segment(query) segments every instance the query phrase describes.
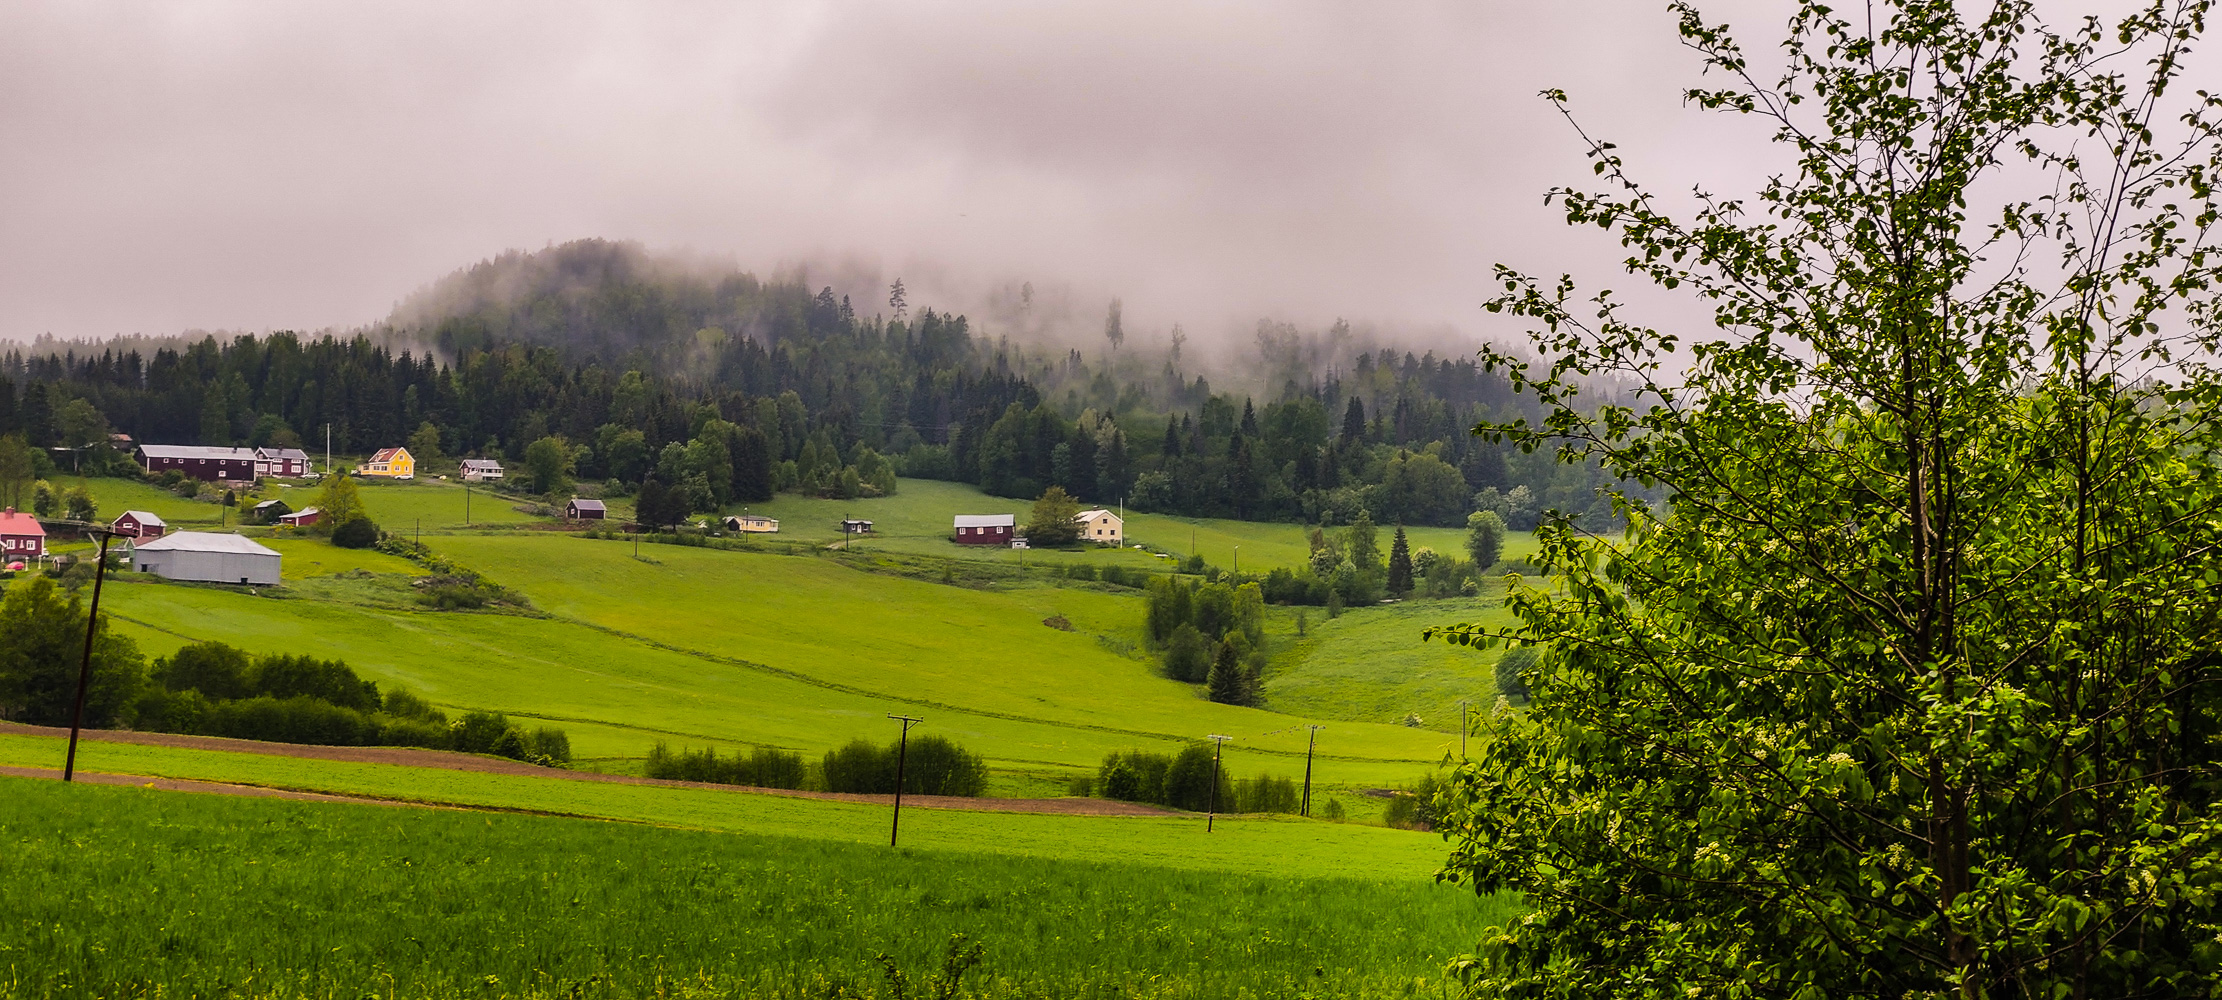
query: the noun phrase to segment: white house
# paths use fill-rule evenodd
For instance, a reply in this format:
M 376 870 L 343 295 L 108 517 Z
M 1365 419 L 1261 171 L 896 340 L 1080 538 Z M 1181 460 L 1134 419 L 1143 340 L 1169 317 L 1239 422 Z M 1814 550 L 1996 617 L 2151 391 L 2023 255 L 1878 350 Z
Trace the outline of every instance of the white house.
M 300 478 L 308 476 L 311 471 L 311 461 L 306 452 L 298 448 L 266 448 L 255 448 L 256 462 L 256 473 L 258 478 Z
M 161 538 L 135 544 L 132 557 L 135 569 L 174 580 L 261 585 L 277 585 L 281 578 L 281 557 L 279 553 L 237 534 L 206 532 L 176 532 Z
M 498 481 L 504 478 L 504 469 L 497 461 L 490 459 L 465 459 L 460 464 L 460 472 L 463 479 L 468 482 Z
M 1117 546 L 1123 544 L 1123 520 L 1114 512 L 1104 509 L 1092 509 L 1076 514 L 1075 521 L 1080 525 L 1080 540 L 1106 545 Z

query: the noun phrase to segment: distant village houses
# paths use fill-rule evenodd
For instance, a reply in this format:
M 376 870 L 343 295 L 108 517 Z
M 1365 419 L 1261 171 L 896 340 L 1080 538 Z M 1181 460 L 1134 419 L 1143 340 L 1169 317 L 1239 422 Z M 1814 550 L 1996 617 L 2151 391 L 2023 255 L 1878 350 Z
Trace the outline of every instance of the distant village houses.
M 0 512 L 0 564 L 27 563 L 45 556 L 45 531 L 34 516 L 17 512 L 15 508 L 9 507 Z
M 955 540 L 958 544 L 1003 546 L 1009 544 L 1015 532 L 1016 516 L 1011 514 L 996 514 L 992 515 L 956 515 L 954 519 Z
M 258 456 L 254 450 L 245 448 L 167 445 L 140 445 L 137 449 L 138 461 L 150 473 L 178 472 L 188 478 L 216 482 L 250 482 L 257 478 Z
M 414 459 L 405 448 L 395 447 L 380 450 L 355 470 L 360 476 L 410 480 L 414 478 Z
M 144 511 L 127 510 L 112 522 L 111 531 L 118 537 L 134 539 L 152 539 L 162 537 L 167 531 L 167 525 L 159 516 Z
M 311 460 L 305 451 L 297 448 L 255 448 L 258 478 L 303 478 L 311 474 Z
M 1094 509 L 1081 512 L 1073 518 L 1080 527 L 1081 540 L 1106 545 L 1117 546 L 1123 543 L 1123 520 L 1114 512 L 1104 509 Z
M 758 515 L 743 514 L 726 516 L 723 520 L 726 530 L 744 533 L 775 533 L 779 531 L 779 520 Z
M 281 557 L 279 553 L 238 534 L 184 531 L 133 546 L 132 559 L 136 570 L 175 580 L 250 585 L 277 585 L 281 578 Z

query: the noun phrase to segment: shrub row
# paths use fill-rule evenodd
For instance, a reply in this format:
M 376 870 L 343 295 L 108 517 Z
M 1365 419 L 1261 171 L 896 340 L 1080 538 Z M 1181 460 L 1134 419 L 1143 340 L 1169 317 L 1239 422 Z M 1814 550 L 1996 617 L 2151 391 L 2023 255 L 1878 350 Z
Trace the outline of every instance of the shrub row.
M 1101 797 L 1125 801 L 1144 802 L 1193 811 L 1203 811 L 1213 807 L 1213 750 L 1209 744 L 1192 744 L 1171 755 L 1134 750 L 1109 754 L 1099 769 L 1093 788 Z M 1300 790 L 1292 779 L 1261 774 L 1254 778 L 1237 781 L 1227 778 L 1223 771 L 1218 775 L 1216 809 L 1228 813 L 1296 813 L 1300 806 Z
M 1147 585 L 1153 575 L 1145 570 L 1115 565 L 1098 567 L 1092 564 L 1082 563 L 1063 568 L 1062 575 L 1070 579 L 1102 582 L 1124 587 L 1140 589 Z
M 567 764 L 573 756 L 564 731 L 545 727 L 527 731 L 498 713 L 472 712 L 453 722 L 416 695 L 399 688 L 381 693 L 376 683 L 359 678 L 344 662 L 290 654 L 254 656 L 223 643 L 190 644 L 169 657 L 156 660 L 149 677 L 154 683 L 138 699 L 131 720 L 141 730 L 319 745 L 366 746 L 407 746 L 495 755 L 552 766 Z
M 907 794 L 977 797 L 985 793 L 986 771 L 984 760 L 944 737 L 922 736 L 910 739 L 906 752 L 893 742 L 883 746 L 859 739 L 828 753 L 813 768 L 798 754 L 764 748 L 723 758 L 714 749 L 674 751 L 661 742 L 650 751 L 646 772 L 648 777 L 764 787 L 867 794 L 890 794 L 896 789 L 899 752 L 902 790 Z

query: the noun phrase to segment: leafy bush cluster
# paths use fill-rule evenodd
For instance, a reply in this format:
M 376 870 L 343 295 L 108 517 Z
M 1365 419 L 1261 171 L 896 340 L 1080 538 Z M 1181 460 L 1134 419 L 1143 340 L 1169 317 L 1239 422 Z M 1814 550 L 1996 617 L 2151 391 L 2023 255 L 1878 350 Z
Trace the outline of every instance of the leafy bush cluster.
M 1258 582 L 1234 583 L 1231 578 L 1203 581 L 1176 576 L 1151 578 L 1147 584 L 1146 628 L 1151 642 L 1160 648 L 1166 676 L 1186 683 L 1205 683 L 1211 700 L 1234 704 L 1255 704 L 1266 658 L 1263 640 L 1264 593 Z
M 732 757 L 721 757 L 713 747 L 697 751 L 682 749 L 675 752 L 666 743 L 660 742 L 648 753 L 645 774 L 650 778 L 727 784 L 762 788 L 799 789 L 805 787 L 809 770 L 801 754 L 768 748 L 757 748 L 745 756 L 737 751 Z
M 403 537 L 387 534 L 378 538 L 376 544 L 378 551 L 412 560 L 431 572 L 430 576 L 415 581 L 419 604 L 438 610 L 482 609 L 491 606 L 530 609 L 530 602 L 523 594 L 489 581 L 476 572 L 437 555 L 427 546 Z
M 1192 744 L 1171 755 L 1134 750 L 1107 754 L 1092 785 L 1101 798 L 1148 803 L 1199 812 L 1213 807 L 1213 748 L 1208 744 Z M 1216 804 L 1217 812 L 1296 813 L 1300 807 L 1300 791 L 1292 779 L 1261 774 L 1254 778 L 1234 782 L 1223 773 L 1218 774 Z
M 1438 819 L 1438 795 L 1448 786 L 1434 774 L 1424 776 L 1408 788 L 1396 790 L 1391 796 L 1384 812 L 1384 824 L 1393 827 L 1423 831 L 1435 830 Z
M 1061 572 L 1066 578 L 1087 581 L 1099 581 L 1119 586 L 1139 589 L 1146 586 L 1154 575 L 1144 570 L 1114 565 L 1098 566 L 1083 563 L 1064 568 Z
M 293 654 L 253 655 L 220 642 L 189 644 L 170 657 L 156 659 L 132 714 L 133 725 L 144 730 L 306 744 L 355 746 L 394 745 L 484 753 L 551 765 L 566 763 L 572 758 L 566 734 L 556 728 L 525 732 L 497 713 L 469 713 L 455 723 L 413 693 L 397 688 L 381 693 L 377 683 L 361 679 L 343 662 Z
M 898 743 L 879 745 L 860 739 L 827 753 L 819 762 L 808 762 L 799 754 L 767 748 L 722 757 L 715 749 L 675 751 L 660 741 L 649 753 L 645 773 L 650 778 L 708 782 L 758 787 L 866 794 L 892 794 L 897 786 Z M 983 758 L 940 736 L 911 736 L 902 761 L 902 789 L 907 794 L 977 797 L 985 793 L 987 772 Z

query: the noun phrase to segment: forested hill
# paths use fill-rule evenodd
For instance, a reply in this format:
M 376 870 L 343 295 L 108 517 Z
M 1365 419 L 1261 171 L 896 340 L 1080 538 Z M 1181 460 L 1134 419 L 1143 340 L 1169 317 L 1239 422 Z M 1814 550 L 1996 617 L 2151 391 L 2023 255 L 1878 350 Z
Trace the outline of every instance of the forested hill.
M 828 290 L 655 258 L 630 244 L 586 240 L 535 253 L 509 253 L 452 274 L 405 301 L 377 337 L 237 337 L 153 353 L 8 354 L 0 364 L 0 434 L 22 432 L 33 444 L 78 446 L 98 421 L 147 442 L 259 445 L 321 439 L 327 424 L 343 453 L 417 441 L 447 454 L 518 458 L 539 439 L 562 438 L 579 477 L 623 493 L 654 477 L 705 510 L 783 489 L 868 494 L 893 486 L 887 472 L 977 483 L 992 493 L 1025 497 L 1057 484 L 1088 501 L 1179 513 L 1340 523 L 1365 510 L 1379 523 L 1458 524 L 1477 506 L 1498 508 L 1518 527 L 1542 510 L 1597 511 L 1595 472 L 1497 448 L 1466 433 L 1476 420 L 1527 411 L 1505 381 L 1471 361 L 1380 349 L 1318 363 L 1343 328 L 1313 336 L 1261 322 L 1254 368 L 1271 390 L 1228 394 L 1183 364 L 1179 341 L 1152 350 L 1124 342 L 1114 316 L 1095 351 L 979 337 L 965 317 L 878 301 L 866 312 Z

